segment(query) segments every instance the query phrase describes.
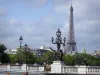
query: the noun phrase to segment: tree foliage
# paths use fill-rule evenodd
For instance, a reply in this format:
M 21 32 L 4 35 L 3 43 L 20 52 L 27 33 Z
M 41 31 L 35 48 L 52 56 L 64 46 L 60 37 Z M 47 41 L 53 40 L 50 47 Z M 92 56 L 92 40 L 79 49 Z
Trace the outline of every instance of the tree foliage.
M 40 57 L 37 57 L 34 55 L 35 54 L 29 51 L 25 51 L 25 49 L 23 46 L 20 50 L 20 48 L 17 49 L 17 53 L 15 54 L 9 54 L 9 55 L 5 53 L 6 48 L 7 49 L 4 44 L 0 44 L 0 62 L 3 63 L 9 63 L 9 62 L 13 64 L 18 63 L 18 60 L 21 59 L 23 63 L 32 64 L 36 63 L 35 62 L 39 64 L 43 64 L 44 62 L 49 63 L 51 64 L 54 60 L 54 52 L 48 51 L 45 53 Z M 71 54 L 67 55 L 64 55 L 63 58 L 65 64 L 68 65 L 83 65 L 96 66 L 100 66 L 100 58 L 98 58 L 89 54 L 85 53 L 76 53 L 78 54 L 69 55 Z
M 0 44 L 0 62 L 3 63 L 8 63 L 9 62 L 9 58 L 8 54 L 5 53 L 6 48 L 7 49 L 4 44 Z
M 94 57 L 96 56 L 91 56 L 90 54 L 82 53 L 77 53 L 79 54 L 69 55 L 64 55 L 63 58 L 65 64 L 68 65 L 86 65 L 95 66 L 99 66 L 100 64 L 100 58 Z
M 15 54 L 9 54 L 10 62 L 12 64 L 18 63 L 17 62 L 17 55 Z
M 54 58 L 54 52 L 48 51 L 41 56 L 42 57 L 37 57 L 36 59 L 36 63 L 41 64 L 43 64 L 45 61 L 45 63 L 49 63 L 49 64 L 53 62 Z
M 36 57 L 36 62 L 37 64 L 41 64 L 42 65 L 44 61 L 43 62 L 43 57 Z
M 25 48 L 23 46 L 20 50 L 20 48 L 17 49 L 17 55 L 16 53 L 17 61 L 18 63 L 18 60 L 22 60 L 23 63 L 34 64 L 36 60 L 34 55 L 35 54 L 29 51 L 25 51 Z
M 52 63 L 54 59 L 54 53 L 50 51 L 49 51 L 43 54 L 43 61 L 48 63 Z
M 63 58 L 65 64 L 68 65 L 75 65 L 75 58 L 73 56 L 69 55 L 64 55 Z

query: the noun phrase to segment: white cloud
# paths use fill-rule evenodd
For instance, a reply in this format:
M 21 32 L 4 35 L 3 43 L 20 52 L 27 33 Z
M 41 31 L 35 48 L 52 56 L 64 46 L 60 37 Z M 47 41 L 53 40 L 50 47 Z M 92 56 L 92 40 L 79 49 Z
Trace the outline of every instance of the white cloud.
M 55 6 L 54 9 L 56 13 L 64 13 L 68 12 L 67 8 L 68 10 L 68 5 L 57 5 L 59 6 Z
M 3 9 L 5 8 L 0 8 L 0 17 L 7 15 L 7 10 Z
M 10 24 L 13 24 L 17 21 L 13 18 L 11 18 L 9 21 Z
M 35 8 L 40 8 L 44 6 L 47 2 L 47 0 L 20 0 L 17 2 L 23 2 L 21 3 L 26 4 L 24 5 L 30 7 Z M 18 0 L 16 0 L 16 1 L 17 1 Z

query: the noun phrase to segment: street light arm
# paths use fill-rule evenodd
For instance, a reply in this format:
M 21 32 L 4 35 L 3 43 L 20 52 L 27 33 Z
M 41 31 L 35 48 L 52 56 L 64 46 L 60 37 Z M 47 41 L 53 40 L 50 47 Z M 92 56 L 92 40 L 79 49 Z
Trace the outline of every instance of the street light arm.
M 57 44 L 58 43 L 54 42 L 54 38 L 52 36 L 51 40 L 53 44 Z
M 54 41 L 54 38 L 52 36 L 51 40 L 53 44 Z

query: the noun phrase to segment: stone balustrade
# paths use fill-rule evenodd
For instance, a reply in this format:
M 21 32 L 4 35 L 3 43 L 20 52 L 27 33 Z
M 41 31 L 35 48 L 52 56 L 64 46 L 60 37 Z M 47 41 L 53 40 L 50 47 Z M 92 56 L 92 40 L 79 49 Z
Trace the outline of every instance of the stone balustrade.
M 51 70 L 52 72 L 49 73 L 54 73 L 58 71 L 61 70 L 59 73 L 63 73 L 63 74 L 100 74 L 100 67 L 99 66 L 82 66 L 82 65 L 81 66 L 65 66 L 65 65 L 62 65 L 60 64 L 60 66 L 58 66 L 59 64 L 53 64 L 53 65 L 51 65 Z M 26 64 L 23 64 L 22 66 L 21 65 L 0 65 L 0 71 L 5 71 L 5 72 L 8 71 L 8 72 L 11 72 L 11 71 L 26 72 Z M 40 73 L 40 72 L 44 72 L 44 66 L 27 66 L 27 70 L 28 72 L 37 72 Z M 56 67 L 57 65 L 58 67 Z M 53 67 L 54 69 L 52 69 Z M 54 65 L 55 65 L 55 66 Z M 55 68 L 56 68 L 56 69 Z M 58 70 L 57 69 L 58 69 Z M 52 70 L 53 70 L 53 71 Z
M 21 70 L 21 66 L 19 65 L 10 65 L 10 69 L 20 70 L 19 69 Z
M 0 65 L 0 71 L 12 71 L 25 72 L 26 70 L 26 64 L 20 65 L 11 65 L 7 64 L 9 65 Z M 44 72 L 44 66 L 27 66 L 27 71 L 31 71 L 30 72 L 32 71 L 39 72 Z
M 98 66 L 87 66 L 86 71 L 87 74 L 100 74 L 100 67 Z
M 98 66 L 63 66 L 62 69 L 63 69 L 63 73 L 67 73 L 76 74 L 100 74 L 100 67 Z
M 6 69 L 7 67 L 7 65 L 1 65 L 0 63 L 0 69 Z
M 62 69 L 63 69 L 62 72 L 65 73 L 70 73 L 73 74 L 71 73 L 75 74 L 78 73 L 78 67 L 70 66 L 63 66 Z

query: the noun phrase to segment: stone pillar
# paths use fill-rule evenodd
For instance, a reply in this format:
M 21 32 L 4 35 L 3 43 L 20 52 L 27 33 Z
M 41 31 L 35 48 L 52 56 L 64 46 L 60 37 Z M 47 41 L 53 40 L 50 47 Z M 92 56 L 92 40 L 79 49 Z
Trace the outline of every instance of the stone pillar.
M 26 70 L 26 64 L 24 64 L 21 66 L 21 70 L 27 71 Z
M 27 70 L 28 72 L 28 66 L 25 65 L 27 64 L 23 64 L 21 67 L 22 72 L 23 71 L 22 75 L 28 75 L 28 73 L 27 71 L 26 73 L 26 68 L 27 66 Z
M 65 64 L 61 61 L 53 61 L 53 64 L 51 64 L 51 73 L 62 73 L 62 66 Z
M 10 65 L 7 65 L 7 68 L 6 68 L 8 72 L 10 69 Z
M 6 75 L 10 75 L 10 73 L 8 72 L 10 69 L 10 65 L 7 65 L 6 70 Z
M 86 66 L 78 66 L 78 74 L 86 74 Z

